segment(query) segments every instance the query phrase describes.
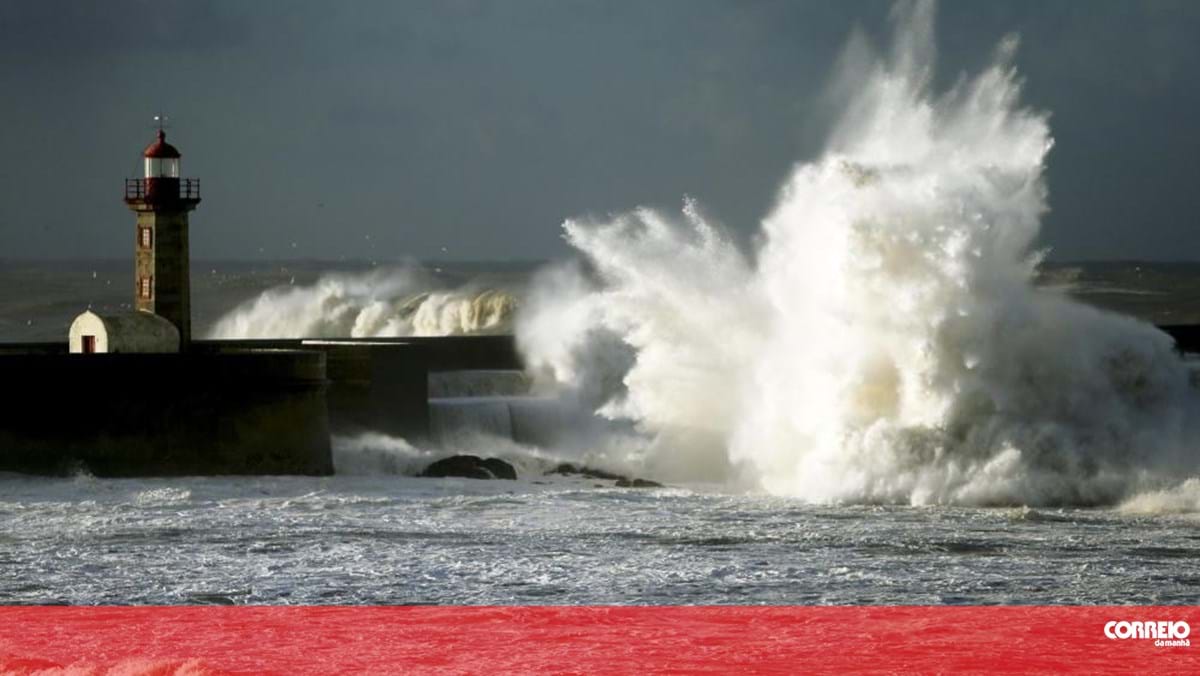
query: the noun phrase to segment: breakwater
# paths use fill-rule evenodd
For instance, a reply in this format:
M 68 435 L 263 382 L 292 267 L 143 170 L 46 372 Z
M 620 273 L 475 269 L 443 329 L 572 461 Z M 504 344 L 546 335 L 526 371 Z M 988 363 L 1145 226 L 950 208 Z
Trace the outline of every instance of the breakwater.
M 67 354 L 66 343 L 0 343 L 0 374 L 10 393 L 0 408 L 0 470 L 42 474 L 61 474 L 82 467 L 99 476 L 242 474 L 330 474 L 333 470 L 329 435 L 374 431 L 421 442 L 430 435 L 430 374 L 445 371 L 518 370 L 524 366 L 511 335 L 423 338 L 196 340 L 187 354 Z M 1200 325 L 1172 325 L 1158 327 L 1173 338 L 1180 353 L 1200 353 Z
M 91 355 L 49 354 L 0 354 L 0 378 L 12 394 L 0 409 L 0 470 L 40 474 L 60 474 L 83 469 L 99 476 L 242 474 L 327 474 L 332 473 L 326 391 L 325 355 L 319 352 L 277 350 L 266 352 L 231 352 L 216 354 L 103 354 Z
M 330 434 L 370 430 L 422 440 L 429 433 L 429 373 L 435 371 L 520 368 L 512 336 L 461 336 L 425 339 L 196 341 L 186 354 L 67 354 L 65 343 L 0 344 L 0 376 L 11 394 L 0 408 L 0 471 L 61 475 L 82 468 L 98 476 L 155 476 L 229 474 L 332 474 Z

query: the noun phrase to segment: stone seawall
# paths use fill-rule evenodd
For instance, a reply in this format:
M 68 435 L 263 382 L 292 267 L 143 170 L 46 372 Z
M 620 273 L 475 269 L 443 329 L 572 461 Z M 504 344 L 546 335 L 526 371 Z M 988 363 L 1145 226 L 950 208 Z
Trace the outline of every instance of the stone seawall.
M 429 374 L 444 371 L 521 369 L 521 362 L 511 335 L 422 338 L 194 341 L 185 354 L 66 354 L 66 343 L 0 344 L 0 378 L 5 394 L 0 399 L 0 470 L 56 475 L 84 468 L 98 476 L 152 476 L 244 474 L 332 474 L 330 435 L 374 431 L 421 442 L 430 432 Z
M 0 380 L 6 393 L 0 406 L 0 470 L 42 474 L 61 474 L 84 468 L 99 477 L 244 474 L 332 474 L 327 398 L 326 361 L 323 352 L 278 350 L 202 352 L 185 354 L 116 354 L 70 355 L 38 351 L 17 355 L 0 350 Z
M 513 335 L 481 335 L 472 336 L 378 338 L 214 340 L 192 342 L 192 351 L 218 353 L 231 350 L 292 349 L 320 351 L 327 356 L 328 396 L 331 429 L 338 435 L 373 431 L 418 441 L 428 437 L 430 429 L 429 373 L 442 371 L 523 369 Z

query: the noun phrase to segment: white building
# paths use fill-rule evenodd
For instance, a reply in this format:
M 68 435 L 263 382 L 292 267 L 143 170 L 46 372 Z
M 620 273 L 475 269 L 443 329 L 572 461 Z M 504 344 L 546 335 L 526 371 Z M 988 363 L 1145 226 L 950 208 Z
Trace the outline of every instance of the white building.
M 97 314 L 89 310 L 78 316 L 71 325 L 69 332 L 69 351 L 74 354 L 107 353 L 178 353 L 180 346 L 180 335 L 178 329 L 168 320 L 158 315 L 144 311 L 129 311 L 114 313 Z

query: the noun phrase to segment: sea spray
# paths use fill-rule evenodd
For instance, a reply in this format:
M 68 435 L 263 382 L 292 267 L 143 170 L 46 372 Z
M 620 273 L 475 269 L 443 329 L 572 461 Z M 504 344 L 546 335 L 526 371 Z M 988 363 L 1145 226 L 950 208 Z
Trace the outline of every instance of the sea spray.
M 857 57 L 858 85 L 838 88 L 853 92 L 822 156 L 795 169 L 763 227 L 755 255 L 745 256 L 688 202 L 680 220 L 644 209 L 604 222 L 567 221 L 566 240 L 582 254 L 588 273 L 566 287 L 571 308 L 560 302 L 531 302 L 528 313 L 553 311 L 571 319 L 551 338 L 530 333 L 554 324 L 552 317 L 523 317 L 517 328 L 530 362 L 555 375 L 566 391 L 606 391 L 600 415 L 630 420 L 643 435 L 649 463 L 667 478 L 721 477 L 777 493 L 818 501 L 997 504 L 1102 504 L 1196 473 L 1194 396 L 1169 338 L 1152 327 L 1074 303 L 1060 293 L 1032 285 L 1038 257 L 1032 249 L 1046 205 L 1043 163 L 1052 144 L 1045 114 L 1019 106 L 1020 83 L 1010 63 L 1017 40 L 1005 39 L 989 69 L 939 95 L 933 92 L 932 2 L 899 5 L 895 48 L 890 60 Z M 620 387 L 590 385 L 598 363 L 615 364 Z
M 436 336 L 510 332 L 516 304 L 516 294 L 507 288 L 473 284 L 447 288 L 415 268 L 399 267 L 356 273 L 328 273 L 311 285 L 277 287 L 266 291 L 229 312 L 215 324 L 210 334 L 212 338 L 369 337 Z
M 1158 490 L 1149 490 L 1138 494 L 1120 504 L 1117 509 L 1124 514 L 1139 515 L 1187 514 L 1191 519 L 1200 513 L 1200 478 L 1190 478 L 1175 486 Z
M 335 436 L 332 441 L 332 449 L 335 472 L 340 475 L 402 475 L 415 476 L 437 457 L 431 450 L 419 448 L 402 439 L 377 433 L 363 433 L 351 436 Z

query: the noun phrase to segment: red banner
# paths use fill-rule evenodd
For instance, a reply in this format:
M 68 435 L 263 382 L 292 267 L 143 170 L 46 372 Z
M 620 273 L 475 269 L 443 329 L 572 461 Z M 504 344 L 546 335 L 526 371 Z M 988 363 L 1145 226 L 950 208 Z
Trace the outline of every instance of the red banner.
M 915 672 L 1200 673 L 1200 646 L 1193 647 L 1192 627 L 1200 628 L 1199 607 L 634 607 L 0 607 L 0 674 L 138 674 L 457 673 L 776 673 Z

